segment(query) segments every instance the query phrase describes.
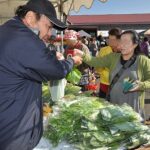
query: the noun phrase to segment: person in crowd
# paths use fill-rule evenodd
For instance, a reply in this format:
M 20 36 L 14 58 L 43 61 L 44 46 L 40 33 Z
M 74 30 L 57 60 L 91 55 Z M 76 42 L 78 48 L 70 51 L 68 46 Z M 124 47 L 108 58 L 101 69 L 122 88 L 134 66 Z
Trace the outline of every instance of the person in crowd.
M 109 33 L 108 40 L 108 46 L 106 46 L 100 49 L 100 51 L 98 53 L 97 57 L 101 57 L 100 58 L 109 54 L 110 53 L 115 52 L 119 52 L 119 44 L 121 32 L 122 32 L 120 28 L 113 28 L 109 30 L 108 35 Z M 109 69 L 105 67 L 106 68 L 100 68 L 96 69 L 96 70 L 100 77 L 100 84 L 99 93 L 99 97 L 103 98 L 107 98 L 106 97 L 108 91 L 109 85 Z
M 89 68 L 84 68 L 86 69 L 82 70 L 82 74 L 79 84 L 80 87 L 81 85 L 81 91 L 83 92 L 87 90 L 86 87 L 89 83 L 89 78 L 90 74 L 89 71 L 90 73 Z
M 92 56 L 96 56 L 97 52 L 98 48 L 97 50 L 97 45 L 95 37 L 91 37 L 93 38 L 90 38 L 89 49 L 91 53 Z
M 107 45 L 105 38 L 101 35 L 100 34 L 97 38 L 98 43 L 98 47 L 99 51 L 102 47 L 108 46 Z
M 88 46 L 88 44 L 89 44 L 86 36 L 82 36 L 84 37 L 81 37 L 81 42 Z
M 148 37 L 144 37 L 144 38 L 140 45 L 141 47 L 141 53 L 144 54 L 144 55 L 149 57 L 149 51 L 150 47 Z
M 84 49 L 84 52 L 77 49 L 75 51 L 76 55 L 81 55 L 86 63 L 97 68 L 101 67 L 105 67 L 109 68 L 110 72 L 110 76 L 109 81 L 111 83 L 110 86 L 109 93 L 107 98 L 111 103 L 120 105 L 124 103 L 126 103 L 131 106 L 136 111 L 144 118 L 144 108 L 145 90 L 149 89 L 150 87 L 150 60 L 146 56 L 138 54 L 140 50 L 138 33 L 133 30 L 126 30 L 128 31 L 124 31 L 121 35 L 120 42 L 120 53 L 111 53 L 108 55 L 101 58 L 97 57 L 92 57 L 89 53 L 87 48 Z
M 46 0 L 30 0 L 24 5 L 19 7 L 16 11 L 16 16 L 0 26 L 0 80 L 0 123 L 0 150 L 32 150 L 38 143 L 41 137 L 43 132 L 42 117 L 42 104 L 41 87 L 43 81 L 55 80 L 64 78 L 71 70 L 74 64 L 80 64 L 83 59 L 79 56 L 75 56 L 71 58 L 64 60 L 58 60 L 56 56 L 48 50 L 43 40 L 44 36 L 50 35 L 53 27 L 59 30 L 63 30 L 67 27 L 64 23 L 57 19 L 56 12 L 54 7 L 50 1 Z

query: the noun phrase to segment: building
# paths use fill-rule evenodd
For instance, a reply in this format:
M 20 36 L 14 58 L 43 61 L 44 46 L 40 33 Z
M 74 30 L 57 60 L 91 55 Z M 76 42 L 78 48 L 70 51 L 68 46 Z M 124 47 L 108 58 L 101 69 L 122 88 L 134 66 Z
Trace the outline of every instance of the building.
M 150 28 L 150 14 L 114 14 L 110 15 L 84 15 L 68 16 L 68 19 L 70 23 L 71 21 L 70 29 L 79 30 L 84 30 L 92 35 L 97 35 L 98 31 L 108 30 L 112 28 L 117 27 L 121 28 L 123 30 L 129 29 L 140 30 L 145 30 Z

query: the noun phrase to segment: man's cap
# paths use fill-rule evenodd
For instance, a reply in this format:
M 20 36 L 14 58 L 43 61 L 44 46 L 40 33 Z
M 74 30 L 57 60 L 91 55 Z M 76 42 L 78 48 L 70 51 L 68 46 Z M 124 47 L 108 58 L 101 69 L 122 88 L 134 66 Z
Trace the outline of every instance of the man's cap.
M 67 25 L 59 20 L 57 18 L 56 11 L 53 5 L 50 1 L 46 0 L 29 0 L 25 6 L 30 10 L 36 12 L 40 14 L 43 14 L 49 18 L 52 23 L 53 23 L 54 27 L 55 28 L 59 30 L 63 30 L 67 28 Z

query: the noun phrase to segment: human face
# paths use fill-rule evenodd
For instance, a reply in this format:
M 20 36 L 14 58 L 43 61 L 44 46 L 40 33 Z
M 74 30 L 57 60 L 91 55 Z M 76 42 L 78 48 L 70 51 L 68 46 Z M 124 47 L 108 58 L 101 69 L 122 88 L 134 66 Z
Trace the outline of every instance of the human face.
M 120 43 L 120 47 L 122 55 L 133 55 L 135 49 L 137 45 L 138 44 L 134 44 L 132 40 L 132 35 L 130 34 L 124 34 L 121 36 Z
M 118 52 L 119 50 L 118 51 L 119 46 L 118 48 L 119 41 L 116 36 L 112 35 L 109 35 L 108 40 L 108 44 L 112 49 L 114 52 Z
M 39 36 L 42 40 L 47 41 L 47 40 L 51 35 L 52 30 L 53 26 L 53 25 L 50 21 L 45 15 L 41 15 L 40 19 L 38 20 L 37 24 L 40 34 Z
M 51 35 L 51 30 L 52 32 L 53 25 L 48 18 L 44 15 L 40 15 L 40 19 L 37 19 L 37 17 L 35 13 L 36 12 L 30 11 L 29 12 L 28 11 L 26 15 L 22 20 L 23 22 L 27 27 L 38 30 L 40 34 L 39 35 L 40 38 L 45 41 L 46 40 L 48 40 Z

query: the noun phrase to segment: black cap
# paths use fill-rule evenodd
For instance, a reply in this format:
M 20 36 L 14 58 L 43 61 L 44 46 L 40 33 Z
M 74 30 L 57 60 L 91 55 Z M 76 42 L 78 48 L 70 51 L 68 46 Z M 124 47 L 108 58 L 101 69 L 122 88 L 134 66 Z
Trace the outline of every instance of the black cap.
M 53 5 L 50 1 L 46 0 L 29 0 L 25 6 L 30 10 L 36 12 L 40 14 L 43 14 L 48 17 L 53 24 L 54 24 L 54 28 L 58 29 L 59 30 L 63 30 L 67 28 L 67 25 L 59 20 L 57 18 L 56 11 Z

